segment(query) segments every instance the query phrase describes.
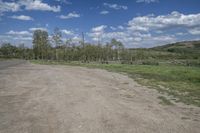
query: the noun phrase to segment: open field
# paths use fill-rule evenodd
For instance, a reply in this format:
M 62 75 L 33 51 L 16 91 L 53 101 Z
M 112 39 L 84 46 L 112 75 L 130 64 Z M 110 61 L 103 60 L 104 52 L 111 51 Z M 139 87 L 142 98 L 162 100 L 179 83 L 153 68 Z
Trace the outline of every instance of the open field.
M 198 133 L 200 129 L 200 111 L 199 107 L 180 104 L 170 105 L 168 106 L 161 104 L 163 95 L 152 89 L 140 85 L 130 78 L 128 76 L 99 69 L 90 69 L 76 66 L 46 65 L 31 64 L 27 62 L 24 62 L 20 64 L 11 66 L 1 69 L 0 70 L 0 133 L 61 133 L 92 133 L 96 132 L 101 133 L 125 133 L 140 132 L 151 133 L 169 133 L 173 132 L 188 133 Z M 0 64 L 6 64 L 2 61 Z
M 98 68 L 105 69 L 110 71 L 126 73 L 127 74 L 131 77 L 133 78 L 141 84 L 147 86 L 149 86 L 149 88 L 154 88 L 158 90 L 158 91 L 162 93 L 166 93 L 173 97 L 169 97 L 169 99 L 175 102 L 182 102 L 186 104 L 192 104 L 198 106 L 200 106 L 200 87 L 199 89 L 200 83 L 200 68 L 198 67 L 193 67 L 174 65 L 157 65 L 159 66 L 151 65 L 138 65 L 116 64 L 112 64 L 86 63 L 73 62 L 69 63 L 65 62 L 43 61 L 32 61 L 33 63 L 46 64 L 55 64 L 72 65 L 83 66 L 91 68 Z

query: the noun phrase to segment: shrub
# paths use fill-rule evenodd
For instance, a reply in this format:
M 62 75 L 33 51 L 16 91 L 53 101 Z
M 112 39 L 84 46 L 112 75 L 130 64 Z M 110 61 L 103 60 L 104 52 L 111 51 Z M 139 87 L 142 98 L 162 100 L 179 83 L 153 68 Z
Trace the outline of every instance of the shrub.
M 148 60 L 146 61 L 142 61 L 142 65 L 159 65 L 159 62 L 152 60 Z

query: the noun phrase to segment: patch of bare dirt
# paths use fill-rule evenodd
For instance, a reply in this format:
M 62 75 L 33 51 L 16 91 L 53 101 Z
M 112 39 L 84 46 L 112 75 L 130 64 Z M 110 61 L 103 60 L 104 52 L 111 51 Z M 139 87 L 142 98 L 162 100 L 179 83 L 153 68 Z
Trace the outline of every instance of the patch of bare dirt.
M 0 70 L 0 132 L 3 133 L 199 133 L 200 129 L 200 110 L 198 107 L 178 105 L 166 106 L 159 104 L 160 100 L 157 98 L 159 95 L 156 90 L 149 89 L 139 85 L 136 82 L 124 75 L 119 74 L 97 69 L 89 69 L 80 67 L 64 66 L 58 66 L 36 65 L 26 63 L 26 64 L 19 65 Z

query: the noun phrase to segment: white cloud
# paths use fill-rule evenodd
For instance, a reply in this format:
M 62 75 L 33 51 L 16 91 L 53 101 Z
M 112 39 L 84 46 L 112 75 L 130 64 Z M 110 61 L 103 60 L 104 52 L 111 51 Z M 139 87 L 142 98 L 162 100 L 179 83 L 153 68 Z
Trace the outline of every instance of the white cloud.
M 21 5 L 25 6 L 25 9 L 28 10 L 38 10 L 47 11 L 60 12 L 61 8 L 60 6 L 51 6 L 46 3 L 43 3 L 42 0 L 21 0 L 20 3 Z
M 125 39 L 129 37 L 129 35 L 125 32 L 121 32 L 118 31 L 114 32 L 108 32 L 103 34 L 103 38 L 108 41 L 112 39 L 113 38 L 115 38 L 119 40 Z
M 189 31 L 188 32 L 193 35 L 200 35 L 200 27 L 196 27 L 196 28 L 189 29 Z
M 104 6 L 112 9 L 119 10 L 120 9 L 127 10 L 129 8 L 127 6 L 115 4 L 105 3 L 103 3 Z
M 67 0 L 55 0 L 55 1 L 66 4 L 71 4 L 73 3 Z
M 139 34 L 132 35 L 125 29 L 124 28 L 124 27 L 120 25 L 120 26 L 115 27 L 111 26 L 109 27 L 114 31 L 110 32 L 106 32 L 105 30 L 107 27 L 106 25 L 103 25 L 99 26 L 92 28 L 90 33 L 86 34 L 94 41 L 101 41 L 103 43 L 109 42 L 112 38 L 114 38 L 122 42 L 127 46 L 128 45 L 133 45 L 134 41 L 135 42 L 141 41 L 143 36 L 142 35 L 142 34 L 137 33 Z M 122 29 L 122 27 L 123 27 L 123 31 L 117 31 Z M 144 37 L 147 37 L 147 34 L 145 34 Z
M 43 27 L 33 27 L 28 29 L 31 31 L 40 30 L 47 31 L 47 29 Z
M 113 26 L 110 26 L 110 29 L 113 30 L 117 30 L 117 28 Z
M 152 3 L 159 2 L 159 0 L 138 0 L 135 2 L 140 3 L 144 3 L 142 2 L 147 3 L 149 3 L 147 4 Z
M 11 35 L 22 36 L 31 36 L 32 34 L 30 32 L 26 31 L 16 31 L 11 30 L 5 34 Z
M 9 42 L 9 40 L 13 38 L 11 35 L 0 35 L 0 46 L 1 44 L 1 43 L 8 42 Z
M 104 32 L 104 29 L 108 27 L 105 25 L 101 25 L 93 28 L 92 27 L 92 32 Z
M 4 34 L 6 35 L 0 35 L 0 41 L 1 39 L 0 43 L 8 42 L 15 45 L 22 43 L 25 43 L 26 46 L 31 46 L 32 38 L 32 33 L 31 33 L 28 31 L 15 31 L 11 30 L 8 32 Z
M 77 36 L 74 36 L 72 39 L 73 42 L 76 43 L 80 42 L 80 41 L 83 39 Z
M 116 27 L 112 26 L 110 26 L 110 29 L 115 31 L 116 30 L 124 30 L 125 28 L 121 25 L 120 25 Z
M 32 37 L 28 36 L 19 36 L 15 35 L 17 36 L 11 35 L 0 35 L 0 45 L 3 43 L 11 43 L 13 45 L 18 45 L 23 43 L 23 45 L 24 43 L 26 47 L 31 47 L 32 39 Z
M 59 12 L 61 11 L 61 7 L 59 6 L 52 6 L 46 3 L 42 2 L 42 0 L 20 0 L 11 2 L 7 2 L 0 0 L 0 14 L 2 14 L 4 12 L 16 12 L 22 10 L 35 10 L 48 11 Z
M 92 28 L 90 33 L 87 34 L 92 38 L 92 40 L 96 41 L 100 41 L 99 40 L 102 36 L 104 34 L 105 30 L 107 27 L 106 25 L 99 25 L 101 26 L 94 27 Z
M 73 31 L 68 30 L 64 29 L 62 30 L 61 31 L 61 32 L 67 35 L 74 35 Z
M 128 29 L 129 25 L 126 27 L 120 25 L 115 27 L 111 26 L 109 27 L 114 30 L 110 32 L 106 32 L 105 29 L 108 27 L 105 25 L 101 25 L 93 28 L 92 27 L 89 33 L 87 34 L 93 41 L 97 42 L 101 41 L 103 43 L 109 42 L 112 38 L 114 38 L 122 42 L 125 46 L 130 47 L 150 47 L 162 44 L 166 44 L 169 43 L 174 42 L 177 40 L 176 36 L 166 34 L 156 35 L 151 34 L 150 32 L 132 31 Z
M 138 17 L 133 18 L 133 19 L 128 22 L 128 29 L 132 31 L 143 31 L 147 32 L 153 30 L 166 30 L 182 28 L 187 30 L 194 27 L 200 27 L 200 13 L 198 14 L 190 14 L 188 15 L 182 14 L 178 12 L 175 11 L 167 15 L 160 15 L 158 16 L 150 15 Z
M 71 46 L 75 46 L 76 44 L 80 43 L 81 40 L 82 42 L 82 38 L 77 35 L 75 35 L 71 38 L 70 39 L 65 37 L 65 39 L 63 36 L 62 40 L 63 42 L 70 41 L 71 45 Z
M 122 30 L 124 29 L 124 27 L 120 25 L 117 27 Z
M 109 13 L 109 11 L 104 10 L 100 12 L 100 14 L 105 15 Z
M 127 47 L 150 47 L 158 45 L 166 44 L 169 43 L 174 42 L 176 41 L 176 37 L 172 35 L 159 35 L 153 36 L 149 33 L 140 33 L 138 32 L 131 34 L 129 32 L 125 31 L 116 31 L 114 32 L 104 32 L 106 33 L 102 34 L 101 39 L 103 43 L 108 42 L 113 38 L 115 38 L 120 41 Z
M 4 2 L 1 0 L 0 1 L 0 13 L 7 12 L 12 11 L 10 12 L 15 12 L 20 10 L 20 5 L 18 3 L 12 2 Z
M 59 18 L 61 19 L 65 19 L 78 18 L 80 17 L 80 14 L 77 14 L 76 12 L 72 12 L 67 15 L 60 15 Z
M 15 15 L 10 17 L 11 18 L 21 20 L 27 21 L 30 20 L 35 20 L 33 18 L 29 16 L 21 15 L 17 16 Z
M 189 33 L 177 32 L 176 35 L 180 36 L 187 35 Z
M 27 37 L 19 36 L 17 37 L 11 38 L 15 40 L 26 41 L 32 41 L 33 40 L 32 37 Z

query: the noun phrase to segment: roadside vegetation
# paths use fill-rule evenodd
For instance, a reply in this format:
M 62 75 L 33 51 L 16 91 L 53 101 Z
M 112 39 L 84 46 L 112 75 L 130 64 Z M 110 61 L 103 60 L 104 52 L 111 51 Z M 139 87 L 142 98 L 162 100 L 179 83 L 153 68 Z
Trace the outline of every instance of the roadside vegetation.
M 80 42 L 76 43 L 69 39 L 64 42 L 62 40 L 62 35 L 59 29 L 56 28 L 53 35 L 52 39 L 50 41 L 47 31 L 37 30 L 35 31 L 33 37 L 33 48 L 28 48 L 21 44 L 17 47 L 7 43 L 2 44 L 0 50 L 0 55 L 1 59 L 17 58 L 30 60 L 34 63 L 45 64 L 53 64 L 74 65 L 87 67 L 92 68 L 98 68 L 105 69 L 110 71 L 126 73 L 135 80 L 141 84 L 153 88 L 157 89 L 161 93 L 165 93 L 169 95 L 170 99 L 176 102 L 182 102 L 186 104 L 192 104 L 200 107 L 200 41 L 186 42 L 175 43 L 157 47 L 145 49 L 138 48 L 136 49 L 125 48 L 123 44 L 119 41 L 113 38 L 111 41 L 106 44 L 92 44 L 84 42 L 84 36 Z M 170 104 L 167 98 L 159 97 L 163 102 Z
M 160 96 L 157 98 L 161 100 L 160 104 L 165 105 L 173 105 L 173 103 L 165 97 L 164 96 Z

